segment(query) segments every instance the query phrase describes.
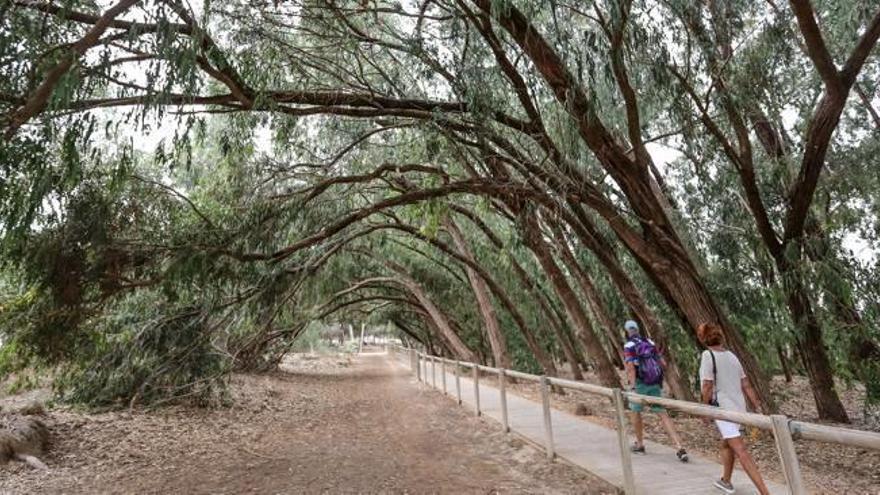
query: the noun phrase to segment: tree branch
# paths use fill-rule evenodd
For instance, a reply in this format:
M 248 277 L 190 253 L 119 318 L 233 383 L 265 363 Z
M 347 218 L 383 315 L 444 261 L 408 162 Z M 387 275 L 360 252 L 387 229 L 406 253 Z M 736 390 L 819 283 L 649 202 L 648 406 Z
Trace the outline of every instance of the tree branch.
M 7 139 L 12 138 L 19 128 L 46 108 L 57 85 L 63 77 L 87 50 L 98 43 L 102 35 L 110 26 L 115 17 L 123 13 L 140 0 L 122 0 L 109 9 L 97 20 L 92 28 L 80 39 L 71 45 L 66 55 L 61 57 L 60 61 L 48 70 L 42 82 L 26 99 L 24 104 L 18 109 L 5 116 L 7 130 L 5 134 Z
M 810 0 L 789 0 L 806 45 L 808 55 L 825 83 L 826 87 L 832 91 L 837 92 L 842 89 L 841 79 L 831 55 L 828 50 L 817 22 Z

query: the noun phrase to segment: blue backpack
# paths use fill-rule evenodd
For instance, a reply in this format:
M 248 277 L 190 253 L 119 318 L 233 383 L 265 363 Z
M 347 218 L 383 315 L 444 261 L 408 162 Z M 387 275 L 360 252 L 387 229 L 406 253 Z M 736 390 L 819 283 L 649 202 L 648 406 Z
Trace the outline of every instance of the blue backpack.
M 635 344 L 635 353 L 638 359 L 638 363 L 637 372 L 639 380 L 646 385 L 658 385 L 663 383 L 663 371 L 656 348 L 648 339 L 636 338 L 632 340 Z

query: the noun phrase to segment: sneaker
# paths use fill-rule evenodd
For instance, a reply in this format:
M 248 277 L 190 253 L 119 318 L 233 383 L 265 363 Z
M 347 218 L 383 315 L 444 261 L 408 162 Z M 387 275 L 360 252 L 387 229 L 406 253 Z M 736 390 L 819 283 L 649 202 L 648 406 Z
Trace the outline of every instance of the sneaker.
M 638 446 L 640 445 L 634 444 L 633 444 L 630 449 L 632 453 L 640 453 L 644 454 L 645 453 L 645 449 L 644 445 Z
M 679 461 L 683 462 L 684 463 L 688 462 L 689 458 L 687 453 L 685 449 L 682 448 L 677 451 L 676 455 Z
M 714 486 L 726 494 L 731 495 L 735 494 L 735 489 L 731 483 L 722 479 L 715 480 Z

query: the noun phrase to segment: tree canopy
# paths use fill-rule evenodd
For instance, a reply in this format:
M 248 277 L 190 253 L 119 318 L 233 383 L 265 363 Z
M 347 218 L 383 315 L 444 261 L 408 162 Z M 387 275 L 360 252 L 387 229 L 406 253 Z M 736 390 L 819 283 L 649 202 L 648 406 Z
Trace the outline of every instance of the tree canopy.
M 667 351 L 673 394 L 692 398 L 699 324 L 718 323 L 766 405 L 773 407 L 767 377 L 780 372 L 807 375 L 821 418 L 848 421 L 837 390 L 840 383 L 865 383 L 868 408 L 880 402 L 878 239 L 880 232 L 880 56 L 880 8 L 872 1 L 516 0 L 311 0 L 240 2 L 0 0 L 0 321 L 1 369 L 52 368 L 60 395 L 96 406 L 223 397 L 224 381 L 232 370 L 273 367 L 311 322 L 356 320 L 393 324 L 407 341 L 444 355 L 552 374 L 566 361 L 577 379 L 589 367 L 602 384 L 619 387 L 621 322 L 632 317 Z

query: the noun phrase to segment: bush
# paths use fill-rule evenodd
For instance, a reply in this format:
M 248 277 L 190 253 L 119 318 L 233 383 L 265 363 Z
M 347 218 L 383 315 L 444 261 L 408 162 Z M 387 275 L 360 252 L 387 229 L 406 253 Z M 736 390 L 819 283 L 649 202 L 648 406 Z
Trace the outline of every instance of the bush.
M 152 318 L 118 316 L 134 314 L 121 308 L 104 314 L 113 315 L 94 321 L 93 341 L 89 349 L 81 348 L 75 361 L 66 366 L 55 382 L 56 389 L 63 400 L 95 407 L 110 407 L 127 405 L 185 401 L 199 405 L 219 405 L 227 400 L 227 378 L 232 365 L 230 357 L 215 347 L 212 342 L 216 328 L 206 310 L 185 307 L 174 313 L 157 308 Z

